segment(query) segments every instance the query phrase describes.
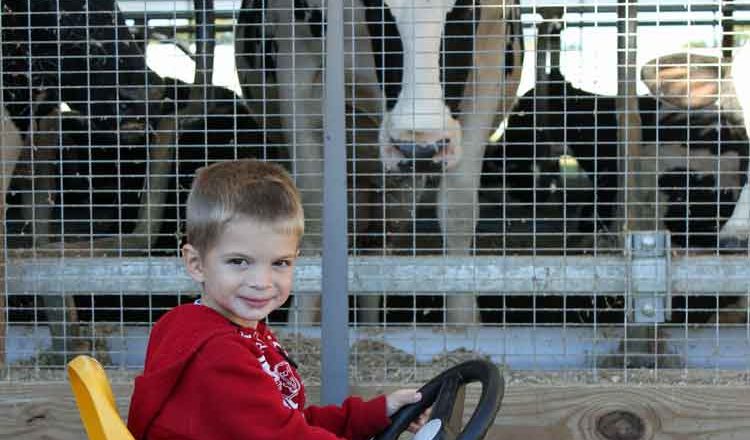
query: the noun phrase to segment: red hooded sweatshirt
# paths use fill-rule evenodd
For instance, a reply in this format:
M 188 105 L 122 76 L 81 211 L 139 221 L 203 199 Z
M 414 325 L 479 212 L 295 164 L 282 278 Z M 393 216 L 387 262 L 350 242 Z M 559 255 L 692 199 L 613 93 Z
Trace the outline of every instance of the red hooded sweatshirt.
M 341 438 L 364 440 L 383 430 L 389 423 L 384 395 L 367 402 L 355 397 L 347 398 L 342 406 L 305 407 L 305 390 L 298 373 L 268 327 L 262 321 L 255 329 L 238 327 L 209 307 L 188 303 L 175 308 L 163 316 L 153 327 L 148 345 L 144 373 L 136 378 L 127 425 L 137 440 L 185 439 L 208 440 L 227 440 L 236 439 L 331 440 Z

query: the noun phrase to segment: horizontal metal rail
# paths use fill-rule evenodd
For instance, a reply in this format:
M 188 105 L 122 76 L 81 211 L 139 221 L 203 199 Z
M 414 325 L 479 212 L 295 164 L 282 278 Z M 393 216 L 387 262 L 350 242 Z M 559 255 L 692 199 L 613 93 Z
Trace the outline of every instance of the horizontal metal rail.
M 632 261 L 622 256 L 558 256 L 452 257 L 350 257 L 349 262 L 349 291 L 355 293 L 426 293 L 447 292 L 459 294 L 477 293 L 600 294 L 622 294 L 629 290 Z M 163 257 L 145 258 L 44 258 L 7 261 L 6 288 L 7 294 L 128 294 L 137 295 L 186 293 L 197 292 L 199 288 L 186 273 L 179 258 Z M 672 257 L 669 262 L 665 281 L 671 294 L 750 294 L 750 259 L 745 256 L 704 256 Z M 321 287 L 321 267 L 319 258 L 299 258 L 295 274 L 295 292 L 319 292 Z

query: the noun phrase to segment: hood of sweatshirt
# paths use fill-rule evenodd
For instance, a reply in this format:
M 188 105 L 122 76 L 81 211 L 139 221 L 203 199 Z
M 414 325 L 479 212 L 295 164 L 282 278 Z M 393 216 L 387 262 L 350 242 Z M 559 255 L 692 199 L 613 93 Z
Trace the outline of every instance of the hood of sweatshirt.
M 128 420 L 128 426 L 135 438 L 143 438 L 151 424 L 175 389 L 180 380 L 182 373 L 202 346 L 215 337 L 238 332 L 243 330 L 212 309 L 198 304 L 186 304 L 173 309 L 162 317 L 153 327 L 149 340 L 145 364 L 143 373 L 135 379 L 135 388 L 131 401 Z M 265 331 L 265 324 L 260 322 L 257 329 L 243 329 L 254 333 Z

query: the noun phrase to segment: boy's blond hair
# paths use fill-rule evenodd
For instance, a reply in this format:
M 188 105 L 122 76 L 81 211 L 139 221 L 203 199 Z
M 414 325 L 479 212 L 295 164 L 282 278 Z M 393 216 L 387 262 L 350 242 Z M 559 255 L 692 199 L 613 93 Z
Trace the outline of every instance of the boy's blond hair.
M 279 232 L 301 237 L 304 232 L 304 215 L 299 192 L 288 173 L 281 167 L 275 164 L 248 159 L 221 162 L 199 169 L 196 174 L 187 200 L 186 227 L 187 241 L 200 252 L 205 252 L 212 246 L 223 232 L 227 223 L 239 217 L 244 217 L 267 224 Z

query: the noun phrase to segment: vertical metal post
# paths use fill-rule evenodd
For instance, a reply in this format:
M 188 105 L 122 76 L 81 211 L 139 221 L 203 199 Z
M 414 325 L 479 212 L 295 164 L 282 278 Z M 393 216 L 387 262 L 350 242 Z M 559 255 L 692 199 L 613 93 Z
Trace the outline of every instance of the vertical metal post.
M 618 0 L 617 16 L 618 42 L 617 54 L 618 70 L 617 114 L 618 126 L 618 157 L 620 174 L 619 181 L 621 190 L 618 199 L 620 210 L 618 232 L 638 230 L 656 230 L 653 190 L 656 186 L 653 173 L 644 174 L 646 166 L 653 166 L 653 163 L 646 163 L 641 157 L 641 120 L 638 111 L 636 58 L 637 46 L 637 0 Z
M 349 354 L 348 331 L 348 286 L 347 195 L 345 117 L 344 32 L 344 11 L 343 2 L 339 0 L 328 0 L 326 5 L 325 66 L 324 163 L 323 214 L 322 305 L 321 354 L 322 374 L 321 404 L 338 404 L 348 396 L 348 364 Z
M 617 0 L 617 37 L 618 86 L 616 106 L 618 126 L 618 142 L 619 182 L 617 231 L 619 240 L 623 245 L 627 245 L 628 236 L 622 232 L 644 230 L 654 230 L 655 209 L 653 196 L 655 186 L 655 173 L 643 173 L 656 162 L 643 160 L 641 146 L 641 119 L 638 111 L 636 58 L 637 46 L 637 0 Z M 627 321 L 623 348 L 623 367 L 649 367 L 654 365 L 653 351 L 656 346 L 650 343 L 654 338 L 653 326 L 641 325 Z

